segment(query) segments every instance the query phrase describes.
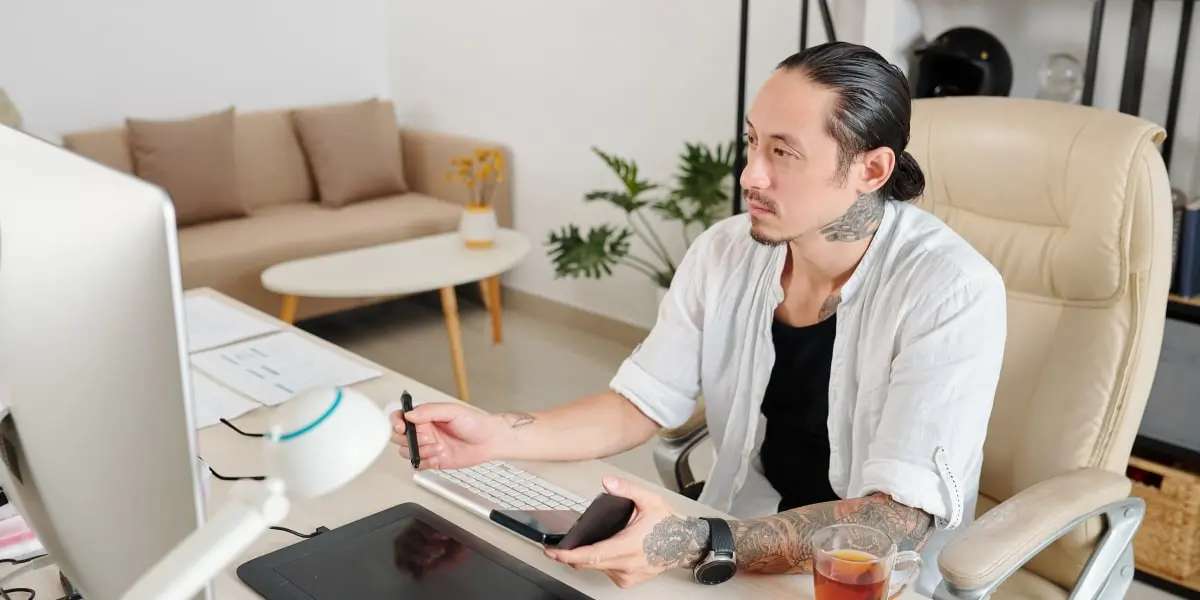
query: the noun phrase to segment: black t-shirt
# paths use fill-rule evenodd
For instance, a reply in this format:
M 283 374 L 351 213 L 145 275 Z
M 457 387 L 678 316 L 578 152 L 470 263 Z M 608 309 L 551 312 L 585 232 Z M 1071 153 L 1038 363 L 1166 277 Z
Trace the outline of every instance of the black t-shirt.
M 810 326 L 796 327 L 775 321 L 771 329 L 776 357 L 761 409 L 767 422 L 760 457 L 766 479 L 781 496 L 779 508 L 781 512 L 792 508 L 840 499 L 829 483 L 830 446 L 827 424 L 829 379 L 836 325 L 836 316 Z

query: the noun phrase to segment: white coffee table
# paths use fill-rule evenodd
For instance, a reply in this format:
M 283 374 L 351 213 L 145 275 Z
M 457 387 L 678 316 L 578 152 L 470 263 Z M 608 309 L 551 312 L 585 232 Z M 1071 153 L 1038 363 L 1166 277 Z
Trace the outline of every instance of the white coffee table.
M 478 281 L 491 318 L 494 343 L 502 342 L 500 287 L 499 275 L 517 264 L 531 249 L 531 242 L 519 232 L 501 228 L 493 246 L 485 249 L 468 248 L 456 232 L 285 262 L 265 270 L 260 279 L 266 289 L 283 295 L 280 319 L 293 324 L 300 298 L 367 298 L 397 296 L 439 290 L 450 345 L 453 370 L 460 399 L 470 402 L 456 295 L 454 286 Z

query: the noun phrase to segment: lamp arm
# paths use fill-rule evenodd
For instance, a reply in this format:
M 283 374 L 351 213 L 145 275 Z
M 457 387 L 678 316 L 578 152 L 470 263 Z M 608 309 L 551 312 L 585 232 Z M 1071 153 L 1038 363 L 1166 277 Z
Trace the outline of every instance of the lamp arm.
M 282 521 L 289 512 L 290 504 L 284 493 L 284 483 L 279 479 L 270 479 L 260 482 L 241 479 L 230 488 L 228 504 L 185 539 L 146 573 L 122 596 L 122 600 L 189 600 L 202 590 L 210 580 L 248 548 L 270 527 Z

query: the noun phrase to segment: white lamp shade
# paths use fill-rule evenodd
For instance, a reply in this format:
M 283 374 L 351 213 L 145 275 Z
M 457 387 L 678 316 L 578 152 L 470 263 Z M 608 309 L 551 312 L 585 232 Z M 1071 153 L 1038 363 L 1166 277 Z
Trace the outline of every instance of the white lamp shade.
M 22 123 L 20 115 L 15 106 L 9 98 L 3 88 L 0 88 L 0 124 L 15 129 L 19 129 Z
M 388 418 L 373 401 L 359 392 L 343 388 L 315 388 L 296 395 L 277 408 L 273 415 L 265 437 L 268 475 L 282 479 L 289 495 L 316 497 L 336 490 L 364 472 L 385 449 L 390 440 L 391 428 Z

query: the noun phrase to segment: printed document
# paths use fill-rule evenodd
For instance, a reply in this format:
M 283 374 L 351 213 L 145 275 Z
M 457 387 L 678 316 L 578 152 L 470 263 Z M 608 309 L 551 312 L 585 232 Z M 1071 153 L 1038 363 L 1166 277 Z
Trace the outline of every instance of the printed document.
M 185 315 L 187 327 L 188 351 L 193 353 L 211 349 L 277 331 L 278 327 L 274 324 L 253 317 L 210 297 L 194 295 L 185 298 Z
M 231 420 L 262 406 L 227 388 L 222 386 L 193 368 L 192 373 L 192 379 L 195 425 L 195 429 L 201 429 L 217 424 L 222 417 Z
M 277 405 L 303 391 L 316 387 L 348 386 L 381 376 L 380 372 L 357 363 L 302 337 L 295 332 L 285 331 L 232 345 L 196 354 L 191 357 L 193 366 L 225 385 L 269 406 Z

